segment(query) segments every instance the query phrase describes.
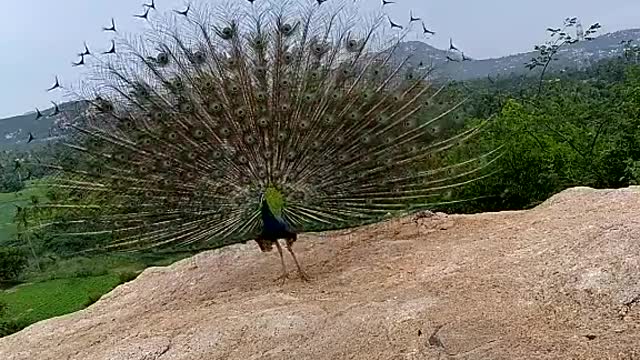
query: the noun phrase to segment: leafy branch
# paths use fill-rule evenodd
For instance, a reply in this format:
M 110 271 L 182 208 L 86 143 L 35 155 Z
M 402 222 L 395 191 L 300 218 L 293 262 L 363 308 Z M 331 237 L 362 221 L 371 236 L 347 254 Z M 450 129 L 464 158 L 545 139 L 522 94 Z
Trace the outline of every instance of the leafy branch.
M 547 28 L 547 31 L 550 35 L 550 39 L 543 44 L 534 46 L 534 50 L 538 52 L 537 56 L 533 58 L 525 65 L 530 71 L 540 67 L 542 68 L 539 79 L 538 92 L 538 96 L 541 93 L 543 84 L 544 77 L 550 64 L 558 59 L 557 55 L 561 48 L 566 45 L 570 45 L 585 40 L 593 40 L 595 34 L 602 26 L 598 23 L 593 23 L 585 32 L 577 17 L 573 17 L 564 19 L 563 27 L 559 28 Z M 575 29 L 575 35 L 568 34 L 570 29 Z

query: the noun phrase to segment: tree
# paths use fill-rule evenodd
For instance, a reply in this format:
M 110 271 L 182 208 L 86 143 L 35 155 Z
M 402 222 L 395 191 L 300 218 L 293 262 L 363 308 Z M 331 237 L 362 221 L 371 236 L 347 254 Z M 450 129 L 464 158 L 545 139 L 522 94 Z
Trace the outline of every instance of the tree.
M 602 26 L 598 23 L 593 23 L 585 32 L 577 17 L 565 18 L 563 27 L 559 28 L 546 28 L 550 35 L 550 39 L 544 44 L 535 46 L 534 49 L 538 51 L 538 55 L 525 65 L 530 70 L 540 67 L 542 67 L 539 80 L 538 91 L 538 95 L 541 93 L 543 84 L 544 76 L 552 61 L 557 60 L 557 55 L 561 48 L 566 45 L 570 45 L 585 40 L 594 40 L 593 36 Z M 575 35 L 568 34 L 569 29 L 575 29 Z

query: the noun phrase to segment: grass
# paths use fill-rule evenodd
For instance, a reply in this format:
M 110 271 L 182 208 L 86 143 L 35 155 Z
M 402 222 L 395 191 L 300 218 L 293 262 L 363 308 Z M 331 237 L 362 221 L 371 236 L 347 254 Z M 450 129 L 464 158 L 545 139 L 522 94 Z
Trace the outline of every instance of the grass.
M 0 292 L 0 303 L 7 303 L 6 312 L 0 320 L 0 337 L 18 331 L 23 327 L 42 320 L 78 311 L 90 305 L 119 284 L 133 280 L 144 268 L 151 266 L 166 266 L 188 255 L 189 254 L 135 254 L 108 254 L 103 256 L 85 257 L 78 257 L 56 261 L 45 265 L 43 272 L 37 272 L 32 269 L 24 277 L 25 283 L 21 284 Z M 12 328 L 2 329 L 3 322 L 11 324 Z
M 7 307 L 4 319 L 14 321 L 26 325 L 42 320 L 84 309 L 89 302 L 97 297 L 110 291 L 121 282 L 119 274 L 107 274 L 107 275 L 79 278 L 57 279 L 41 282 L 24 284 L 7 291 L 0 292 L 0 300 L 6 303 Z
M 8 241 L 14 238 L 16 231 L 16 227 L 13 220 L 16 213 L 16 206 L 23 206 L 28 204 L 32 196 L 37 196 L 42 198 L 42 188 L 26 186 L 22 191 L 11 193 L 0 193 L 0 244 Z

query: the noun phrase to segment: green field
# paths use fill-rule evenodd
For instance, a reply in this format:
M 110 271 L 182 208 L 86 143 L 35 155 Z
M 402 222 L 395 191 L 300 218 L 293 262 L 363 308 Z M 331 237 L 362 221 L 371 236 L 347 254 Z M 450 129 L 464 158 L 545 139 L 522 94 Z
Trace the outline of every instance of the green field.
M 33 195 L 41 197 L 42 193 L 42 190 L 38 188 L 28 187 L 23 190 L 13 193 L 0 193 L 0 244 L 1 244 L 10 240 L 14 237 L 16 231 L 16 227 L 13 221 L 16 212 L 17 206 L 25 206 Z
M 84 308 L 92 300 L 96 300 L 99 296 L 108 292 L 120 283 L 120 277 L 116 274 L 109 274 L 101 276 L 81 278 L 57 279 L 43 282 L 23 284 L 9 290 L 0 292 L 0 301 L 6 302 L 7 308 L 4 320 L 15 321 L 21 324 L 26 325 L 42 320 L 76 311 Z

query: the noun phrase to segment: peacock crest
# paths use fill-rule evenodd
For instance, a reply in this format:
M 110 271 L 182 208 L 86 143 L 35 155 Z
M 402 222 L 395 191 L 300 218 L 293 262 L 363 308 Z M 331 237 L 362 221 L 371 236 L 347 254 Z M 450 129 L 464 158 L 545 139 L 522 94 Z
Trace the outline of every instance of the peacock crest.
M 82 66 L 92 74 L 76 89 L 66 90 L 89 105 L 82 122 L 72 123 L 73 135 L 65 140 L 66 149 L 74 154 L 55 164 L 37 164 L 52 169 L 57 174 L 38 184 L 56 190 L 55 199 L 35 207 L 50 214 L 48 221 L 37 225 L 61 236 L 100 237 L 99 249 L 133 249 L 200 244 L 216 247 L 257 238 L 276 242 L 290 233 L 353 226 L 382 219 L 386 216 L 428 208 L 446 200 L 451 190 L 490 175 L 485 170 L 499 153 L 495 151 L 454 165 L 444 165 L 436 159 L 481 131 L 485 123 L 463 131 L 451 130 L 460 120 L 463 100 L 447 95 L 446 84 L 428 81 L 432 69 L 393 55 L 412 32 L 411 26 L 398 26 L 382 11 L 365 14 L 349 1 L 333 0 L 284 1 L 259 0 L 226 2 L 218 6 L 191 6 L 162 14 L 153 6 L 140 16 L 149 30 L 140 36 L 123 36 L 113 20 L 108 31 L 116 36 L 102 55 L 81 53 Z M 263 216 L 272 216 L 285 227 L 272 230 Z

